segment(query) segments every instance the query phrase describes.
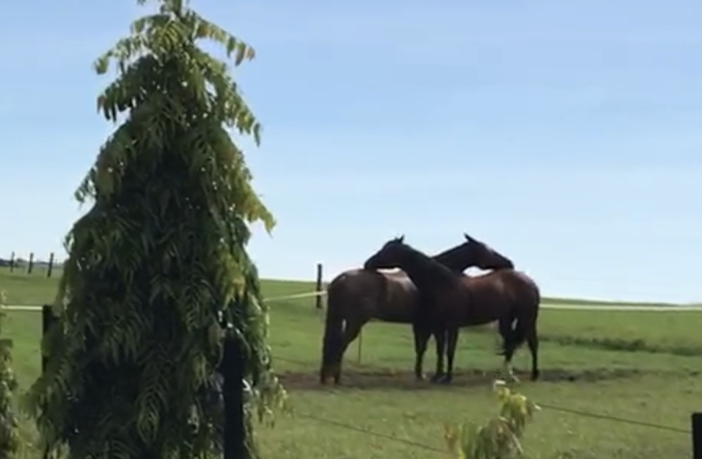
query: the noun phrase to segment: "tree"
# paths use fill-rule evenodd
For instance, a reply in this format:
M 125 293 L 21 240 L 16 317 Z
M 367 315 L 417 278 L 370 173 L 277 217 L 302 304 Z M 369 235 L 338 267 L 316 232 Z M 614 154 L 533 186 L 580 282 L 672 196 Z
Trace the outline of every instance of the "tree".
M 15 456 L 19 449 L 20 445 L 20 439 L 18 429 L 19 423 L 13 407 L 13 394 L 17 387 L 17 383 L 15 375 L 11 367 L 12 359 L 11 351 L 12 349 L 12 341 L 4 337 L 3 325 L 6 314 L 2 309 L 5 304 L 5 295 L 3 291 L 0 291 L 0 459 L 9 459 Z
M 250 236 L 248 224 L 259 221 L 270 231 L 275 221 L 253 190 L 244 157 L 225 130 L 231 128 L 260 142 L 260 125 L 239 93 L 226 65 L 198 48 L 200 40 L 211 40 L 223 46 L 236 65 L 254 57 L 254 49 L 205 19 L 179 0 L 158 0 L 158 11 L 134 21 L 129 37 L 120 40 L 94 64 L 97 74 L 104 75 L 114 67 L 118 76 L 98 97 L 98 108 L 110 122 L 121 123 L 102 146 L 95 163 L 75 194 L 78 201 L 93 203 L 89 211 L 74 224 L 66 239 L 67 258 L 55 305 L 59 321 L 42 341 L 50 361 L 44 374 L 30 388 L 28 401 L 48 453 L 67 445 L 70 458 L 198 458 L 216 448 L 220 429 L 217 406 L 211 402 L 212 376 L 221 357 L 224 332 L 219 320 L 224 316 L 242 349 L 247 391 L 247 431 L 251 440 L 254 416 L 268 413 L 285 395 L 271 369 L 270 349 L 266 346 L 267 310 L 260 297 L 257 271 L 244 249 Z M 248 455 L 255 456 L 254 444 L 248 441 Z

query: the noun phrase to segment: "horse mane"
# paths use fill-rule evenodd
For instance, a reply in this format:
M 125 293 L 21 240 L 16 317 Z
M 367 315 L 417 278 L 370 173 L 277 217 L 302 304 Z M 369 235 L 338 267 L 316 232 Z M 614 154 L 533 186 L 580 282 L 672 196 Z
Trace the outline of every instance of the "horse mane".
M 471 262 L 466 262 L 467 257 L 458 256 L 465 250 L 464 246 L 468 243 L 464 243 L 448 249 L 432 257 L 434 260 L 454 271 L 463 271 L 471 266 Z
M 513 269 L 514 265 L 513 261 L 485 243 L 465 235 L 467 241 L 452 248 L 446 250 L 434 256 L 433 259 L 448 267 L 451 270 L 455 272 L 462 272 L 471 266 L 475 266 L 483 270 Z
M 411 256 L 406 260 L 410 263 L 418 267 L 416 262 L 421 262 L 430 274 L 437 276 L 432 280 L 453 281 L 456 277 L 456 273 L 439 261 L 429 256 L 409 245 L 402 242 L 403 250 Z M 415 277 L 406 269 L 402 269 L 411 277 Z M 427 278 L 423 274 L 422 278 Z

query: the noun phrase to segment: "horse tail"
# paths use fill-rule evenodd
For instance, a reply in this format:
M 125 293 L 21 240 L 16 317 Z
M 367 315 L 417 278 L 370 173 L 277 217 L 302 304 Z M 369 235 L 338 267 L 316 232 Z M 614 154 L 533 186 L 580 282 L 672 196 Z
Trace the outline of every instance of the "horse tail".
M 499 355 L 508 355 L 515 352 L 520 346 L 524 344 L 530 334 L 536 326 L 540 307 L 540 293 L 537 286 L 533 283 L 532 298 L 532 308 L 520 311 L 513 311 L 498 321 L 498 326 L 499 332 L 503 339 Z
M 538 285 L 530 278 L 526 278 L 530 287 L 523 297 L 526 305 L 524 309 L 516 314 L 516 320 L 514 337 L 515 349 L 525 342 L 530 333 L 534 332 L 536 328 L 540 309 L 541 295 Z
M 322 354 L 321 377 L 324 378 L 328 366 L 334 364 L 339 364 L 339 353 L 342 341 L 344 320 L 343 307 L 343 291 L 338 290 L 344 286 L 338 284 L 336 279 L 329 284 L 327 291 L 327 300 L 325 326 L 323 339 Z
M 502 356 L 507 355 L 511 348 L 511 344 L 513 340 L 514 328 L 514 322 L 515 318 L 510 314 L 500 318 L 497 324 L 497 328 L 498 332 L 502 339 L 500 344 L 498 346 L 497 354 Z
M 498 330 L 502 338 L 502 342 L 499 348 L 498 355 L 508 356 L 514 353 L 526 340 L 529 330 L 533 323 L 532 318 L 513 314 L 509 314 L 504 317 L 500 318 L 498 322 Z
M 513 329 L 513 332 L 511 338 L 512 345 L 515 350 L 521 346 L 526 340 L 527 335 L 532 324 L 533 320 L 529 317 L 517 316 Z

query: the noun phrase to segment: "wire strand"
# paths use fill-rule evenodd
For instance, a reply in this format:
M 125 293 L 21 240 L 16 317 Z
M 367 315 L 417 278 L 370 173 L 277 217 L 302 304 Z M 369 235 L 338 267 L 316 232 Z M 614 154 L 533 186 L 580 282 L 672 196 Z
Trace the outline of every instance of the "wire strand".
M 345 429 L 372 436 L 405 444 L 414 447 L 429 451 L 445 454 L 447 450 L 438 448 L 414 441 L 404 439 L 387 434 L 371 431 L 371 430 L 348 424 L 337 421 L 330 420 L 316 416 L 304 413 L 294 413 L 295 415 L 325 424 L 331 425 L 340 428 Z
M 689 435 L 691 434 L 691 430 L 665 425 L 631 419 L 576 409 L 562 407 L 551 404 L 546 404 L 538 402 L 533 402 L 544 409 L 594 419 L 604 420 L 642 427 Z M 387 434 L 379 433 L 345 423 L 308 414 L 293 412 L 298 416 L 334 426 L 382 438 L 399 442 L 426 450 L 445 453 L 445 451 L 431 446 L 403 439 Z M 310 363 L 287 358 L 275 357 L 277 360 L 303 366 L 308 365 Z M 373 365 L 363 364 L 367 367 L 373 368 Z
M 651 428 L 673 432 L 686 434 L 687 435 L 691 434 L 691 430 L 684 429 L 670 426 L 625 418 L 615 416 L 596 413 L 580 410 L 560 407 L 553 405 L 534 402 L 539 406 L 546 409 L 591 418 L 604 420 Z

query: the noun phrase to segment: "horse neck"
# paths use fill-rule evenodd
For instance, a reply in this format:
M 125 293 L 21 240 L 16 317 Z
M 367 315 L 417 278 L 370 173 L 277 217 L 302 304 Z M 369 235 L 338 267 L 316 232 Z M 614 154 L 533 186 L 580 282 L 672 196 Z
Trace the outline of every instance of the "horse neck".
M 434 256 L 433 259 L 451 270 L 455 272 L 462 272 L 466 269 L 476 264 L 476 260 L 465 257 L 462 253 L 467 249 L 460 244 L 459 246 L 449 249 Z
M 424 260 L 424 256 L 418 253 L 408 253 L 405 258 L 405 262 L 401 268 L 413 282 L 417 288 L 430 288 L 453 281 L 453 272 L 438 262 L 428 257 Z

